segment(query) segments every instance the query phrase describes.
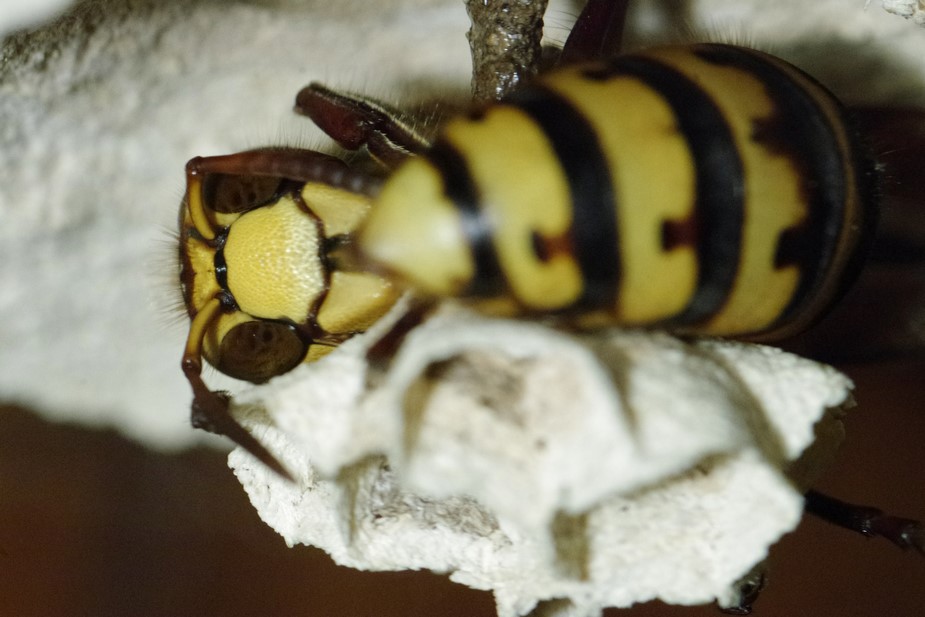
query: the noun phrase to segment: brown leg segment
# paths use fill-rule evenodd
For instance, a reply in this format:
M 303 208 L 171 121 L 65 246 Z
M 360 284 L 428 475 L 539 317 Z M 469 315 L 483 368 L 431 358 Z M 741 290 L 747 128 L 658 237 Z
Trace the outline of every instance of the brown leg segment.
M 905 549 L 912 548 L 925 555 L 925 526 L 919 521 L 891 516 L 875 508 L 847 503 L 815 491 L 809 491 L 805 497 L 805 511 L 828 522 L 862 534 L 868 537 L 882 537 Z
M 370 347 L 366 354 L 367 361 L 374 372 L 381 373 L 386 371 L 408 334 L 425 321 L 437 307 L 437 303 L 433 300 L 428 298 L 412 298 L 410 305 L 406 311 L 379 340 Z
M 183 370 L 192 387 L 194 396 L 191 408 L 191 425 L 196 428 L 227 437 L 244 449 L 262 463 L 282 477 L 291 482 L 295 481 L 291 474 L 266 448 L 249 433 L 232 417 L 229 411 L 230 394 L 223 391 L 210 391 L 201 378 L 201 362 L 184 358 Z
M 559 65 L 570 64 L 614 56 L 621 51 L 629 0 L 589 0 L 578 18 L 565 43 L 558 61 Z
M 343 147 L 349 150 L 357 150 L 365 146 L 373 157 L 387 168 L 393 168 L 411 155 L 421 154 L 429 145 L 429 141 L 414 130 L 410 123 L 398 112 L 381 103 L 359 95 L 335 91 L 317 83 L 313 83 L 299 91 L 296 98 L 295 111 L 312 119 L 316 125 Z
M 738 597 L 735 605 L 720 608 L 720 612 L 731 615 L 748 615 L 752 613 L 753 609 L 753 605 L 760 595 L 766 584 L 766 563 L 760 563 L 747 574 L 735 583 L 735 587 Z
M 352 169 L 339 158 L 318 152 L 291 148 L 263 148 L 226 155 L 207 157 L 195 157 L 188 162 L 186 167 L 188 187 L 192 186 L 192 181 L 197 175 L 201 179 L 212 174 L 236 176 L 274 177 L 302 182 L 317 182 L 359 194 L 372 195 L 378 192 L 382 182 L 380 178 Z
M 232 417 L 229 411 L 230 395 L 225 392 L 217 392 L 210 390 L 202 380 L 202 341 L 209 326 L 223 310 L 222 301 L 216 297 L 200 310 L 192 320 L 189 334 L 182 359 L 181 367 L 193 390 L 193 400 L 191 408 L 191 423 L 193 427 L 228 437 L 268 467 L 284 478 L 294 482 L 293 477 L 273 455 Z

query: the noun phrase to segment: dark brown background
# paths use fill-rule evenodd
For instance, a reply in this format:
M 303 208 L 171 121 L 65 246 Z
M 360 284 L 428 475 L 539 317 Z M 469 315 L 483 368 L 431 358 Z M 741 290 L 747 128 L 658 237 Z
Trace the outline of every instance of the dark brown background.
M 171 457 L 153 453 L 112 433 L 46 424 L 21 408 L 0 407 L 0 617 L 53 616 L 323 615 L 332 617 L 465 615 L 489 617 L 495 613 L 491 595 L 452 584 L 444 577 L 427 573 L 361 573 L 335 566 L 320 550 L 303 547 L 290 548 L 260 521 L 224 462 L 224 455 L 202 449 Z M 869 540 L 809 519 L 774 549 L 770 585 L 755 608 L 758 617 L 816 615 L 909 617 L 925 615 L 925 556 L 902 552 L 883 541 Z M 877 504 L 903 515 L 925 518 L 925 361 L 913 361 L 847 369 L 856 380 L 860 407 L 849 417 L 849 438 L 839 462 L 819 488 L 846 498 Z M 712 607 L 682 608 L 653 604 L 626 611 L 629 615 L 718 616 Z

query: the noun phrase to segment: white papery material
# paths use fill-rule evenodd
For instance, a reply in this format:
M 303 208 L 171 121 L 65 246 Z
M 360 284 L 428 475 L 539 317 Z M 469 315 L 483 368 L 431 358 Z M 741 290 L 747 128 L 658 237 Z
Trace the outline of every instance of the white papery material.
M 0 39 L 8 33 L 17 29 L 36 27 L 44 21 L 54 18 L 72 4 L 74 0 L 1 0 L 0 5 Z
M 656 599 L 683 604 L 734 601 L 733 584 L 764 558 L 769 546 L 798 523 L 802 509 L 801 493 L 784 471 L 813 441 L 816 422 L 849 400 L 850 381 L 835 370 L 767 347 L 718 341 L 684 342 L 662 334 L 618 330 L 580 340 L 535 324 L 481 318 L 449 309 L 413 331 L 385 374 L 368 373 L 363 354 L 375 334 L 354 340 L 316 364 L 299 369 L 236 399 L 243 422 L 296 473 L 297 485 L 283 481 L 241 452 L 233 453 L 231 462 L 262 518 L 290 542 L 323 547 L 338 563 L 365 570 L 424 568 L 449 572 L 452 580 L 494 591 L 501 617 L 527 614 L 539 602 L 554 600 L 557 614 L 597 616 L 602 608 Z M 841 435 L 836 431 L 823 449 L 836 448 Z
M 882 3 L 884 9 L 889 12 L 912 20 L 918 25 L 925 26 L 925 2 L 922 0 L 884 0 Z

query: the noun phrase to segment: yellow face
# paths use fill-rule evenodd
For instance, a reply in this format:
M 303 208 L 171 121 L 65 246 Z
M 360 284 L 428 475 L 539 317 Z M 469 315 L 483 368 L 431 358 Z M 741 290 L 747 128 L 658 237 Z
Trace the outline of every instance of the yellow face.
M 316 183 L 303 184 L 272 178 L 217 174 L 192 182 L 180 211 L 181 290 L 192 322 L 188 348 L 198 348 L 209 363 L 230 376 L 259 383 L 305 362 L 319 358 L 345 339 L 368 328 L 392 306 L 398 293 L 388 281 L 368 273 L 342 270 L 330 252 L 347 241 L 370 207 L 367 198 Z

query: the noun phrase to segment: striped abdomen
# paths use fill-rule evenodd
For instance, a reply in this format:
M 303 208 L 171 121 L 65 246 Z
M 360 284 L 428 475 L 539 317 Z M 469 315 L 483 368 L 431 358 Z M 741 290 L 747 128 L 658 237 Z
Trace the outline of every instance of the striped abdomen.
M 359 238 L 361 250 L 373 264 L 401 276 L 425 293 L 471 297 L 489 309 L 505 314 L 562 313 L 585 324 L 655 325 L 721 335 L 784 334 L 804 328 L 831 304 L 856 269 L 874 222 L 875 172 L 847 124 L 841 105 L 813 79 L 783 61 L 755 51 L 724 45 L 698 45 L 657 49 L 595 65 L 576 66 L 553 73 L 500 104 L 449 122 L 427 155 L 410 160 L 388 180 Z

